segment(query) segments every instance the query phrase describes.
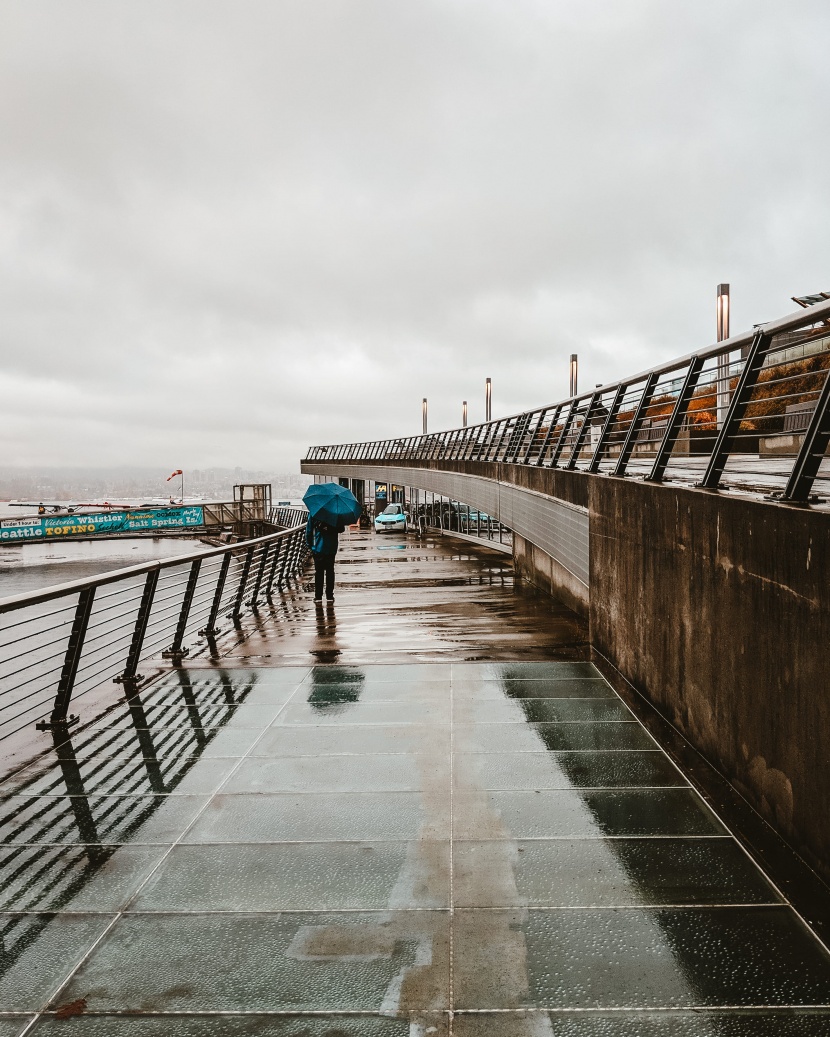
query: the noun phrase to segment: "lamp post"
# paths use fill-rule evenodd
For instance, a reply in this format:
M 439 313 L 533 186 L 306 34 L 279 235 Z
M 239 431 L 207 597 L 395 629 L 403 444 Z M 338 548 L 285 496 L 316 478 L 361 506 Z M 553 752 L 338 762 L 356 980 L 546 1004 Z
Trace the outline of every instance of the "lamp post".
M 486 422 L 490 422 L 492 418 L 492 387 L 491 378 L 487 376 L 485 384 L 485 418 Z
M 428 425 L 428 405 L 427 398 L 423 398 L 422 403 L 422 431 L 423 435 L 427 435 Z
M 465 399 L 462 403 L 462 426 L 467 428 L 468 422 L 468 407 L 467 402 Z
M 574 353 L 570 355 L 569 370 L 569 396 L 572 397 L 576 396 L 578 391 L 578 355 Z
M 717 428 L 722 427 L 728 411 L 730 399 L 729 381 L 730 371 L 730 353 L 726 352 L 718 356 L 717 365 Z M 717 288 L 717 341 L 722 342 L 730 337 L 730 285 L 721 283 Z

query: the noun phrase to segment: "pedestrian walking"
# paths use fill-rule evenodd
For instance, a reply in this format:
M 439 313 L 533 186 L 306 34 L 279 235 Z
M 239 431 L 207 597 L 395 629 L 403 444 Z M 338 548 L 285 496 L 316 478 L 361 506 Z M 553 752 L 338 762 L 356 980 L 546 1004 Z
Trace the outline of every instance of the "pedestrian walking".
M 322 601 L 324 582 L 327 601 L 334 602 L 334 561 L 338 548 L 338 535 L 351 523 L 358 521 L 362 507 L 349 489 L 336 483 L 322 483 L 309 486 L 302 497 L 309 513 L 305 536 L 315 565 L 315 604 Z
M 315 590 L 314 599 L 315 603 L 322 603 L 324 587 L 327 601 L 334 602 L 334 594 L 335 577 L 334 568 L 335 558 L 338 548 L 338 529 L 319 519 L 309 515 L 305 531 L 306 542 L 312 554 L 315 570 Z

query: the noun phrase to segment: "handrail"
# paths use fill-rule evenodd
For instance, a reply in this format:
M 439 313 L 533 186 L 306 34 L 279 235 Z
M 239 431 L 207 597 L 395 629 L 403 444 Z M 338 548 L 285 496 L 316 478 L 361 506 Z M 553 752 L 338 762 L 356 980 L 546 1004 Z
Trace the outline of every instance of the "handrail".
M 830 299 L 648 370 L 557 402 L 476 425 L 356 444 L 332 444 L 310 447 L 303 463 L 333 463 L 487 461 L 622 476 L 637 471 L 654 484 L 668 477 L 685 478 L 712 491 L 731 485 L 747 488 L 759 483 L 779 502 L 798 505 L 816 502 L 812 486 L 820 479 L 830 491 L 830 468 L 824 459 L 830 440 L 830 327 L 792 339 L 793 334 L 830 321 Z M 818 341 L 823 348 L 794 360 L 792 353 L 799 345 Z M 785 443 L 781 436 L 800 420 L 804 423 Z M 596 423 L 598 436 L 586 434 Z
M 215 548 L 206 548 L 185 554 L 172 556 L 167 559 L 156 560 L 106 572 L 93 577 L 54 585 L 32 592 L 0 598 L 0 614 L 25 606 L 41 603 L 79 591 L 91 586 L 97 587 L 153 571 L 166 569 L 199 559 L 204 560 L 239 550 L 241 545 L 262 544 L 284 535 L 289 529 Z M 304 516 L 298 527 L 305 524 Z
M 223 616 L 239 628 L 244 611 L 257 612 L 261 597 L 270 602 L 273 588 L 282 588 L 303 569 L 306 560 L 305 511 L 293 509 L 280 517 L 293 519 L 292 527 L 231 544 L 144 563 L 0 599 L 0 739 L 16 732 L 41 715 L 51 701 L 50 719 L 41 719 L 36 726 L 60 731 L 78 720 L 68 713 L 70 701 L 109 678 L 124 685 L 129 696 L 143 680 L 138 663 L 159 654 L 177 664 L 192 650 L 213 649 Z M 50 603 L 66 600 L 68 604 L 50 608 Z M 101 595 L 104 586 L 117 588 Z

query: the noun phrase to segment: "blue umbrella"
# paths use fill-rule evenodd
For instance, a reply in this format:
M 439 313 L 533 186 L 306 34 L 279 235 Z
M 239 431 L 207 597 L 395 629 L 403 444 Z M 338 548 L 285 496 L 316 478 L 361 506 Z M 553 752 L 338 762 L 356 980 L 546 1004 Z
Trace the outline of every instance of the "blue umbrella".
M 303 500 L 312 518 L 342 531 L 346 526 L 359 520 L 362 509 L 360 504 L 350 490 L 336 483 L 325 483 L 310 485 L 304 494 Z

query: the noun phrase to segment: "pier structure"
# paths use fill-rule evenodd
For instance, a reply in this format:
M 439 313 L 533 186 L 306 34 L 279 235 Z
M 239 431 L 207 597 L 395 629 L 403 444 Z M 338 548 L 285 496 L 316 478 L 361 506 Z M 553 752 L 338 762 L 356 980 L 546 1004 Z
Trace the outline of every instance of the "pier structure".
M 271 504 L 271 488 L 268 483 L 234 486 L 234 500 L 225 502 L 170 503 L 166 504 L 39 506 L 37 515 L 0 518 L 0 549 L 11 546 L 70 540 L 128 539 L 151 537 L 233 536 L 243 538 L 261 535 L 290 526 L 294 509 L 290 503 Z
M 538 411 L 420 438 L 311 448 L 302 467 L 316 478 L 346 480 L 365 495 L 375 482 L 399 486 L 411 519 L 406 535 L 352 530 L 342 536 L 334 603 L 315 604 L 305 571 L 304 514 L 277 533 L 0 602 L 0 926 L 0 1034 L 240 1035 L 394 1037 L 609 1037 L 805 1037 L 830 1030 L 826 726 L 830 510 L 824 497 L 828 427 L 828 304 L 669 366 Z M 730 401 L 722 422 L 699 421 L 713 395 Z M 668 415 L 657 442 L 639 436 L 661 410 Z M 791 437 L 790 455 L 766 442 Z M 797 406 L 801 431 L 783 427 Z

